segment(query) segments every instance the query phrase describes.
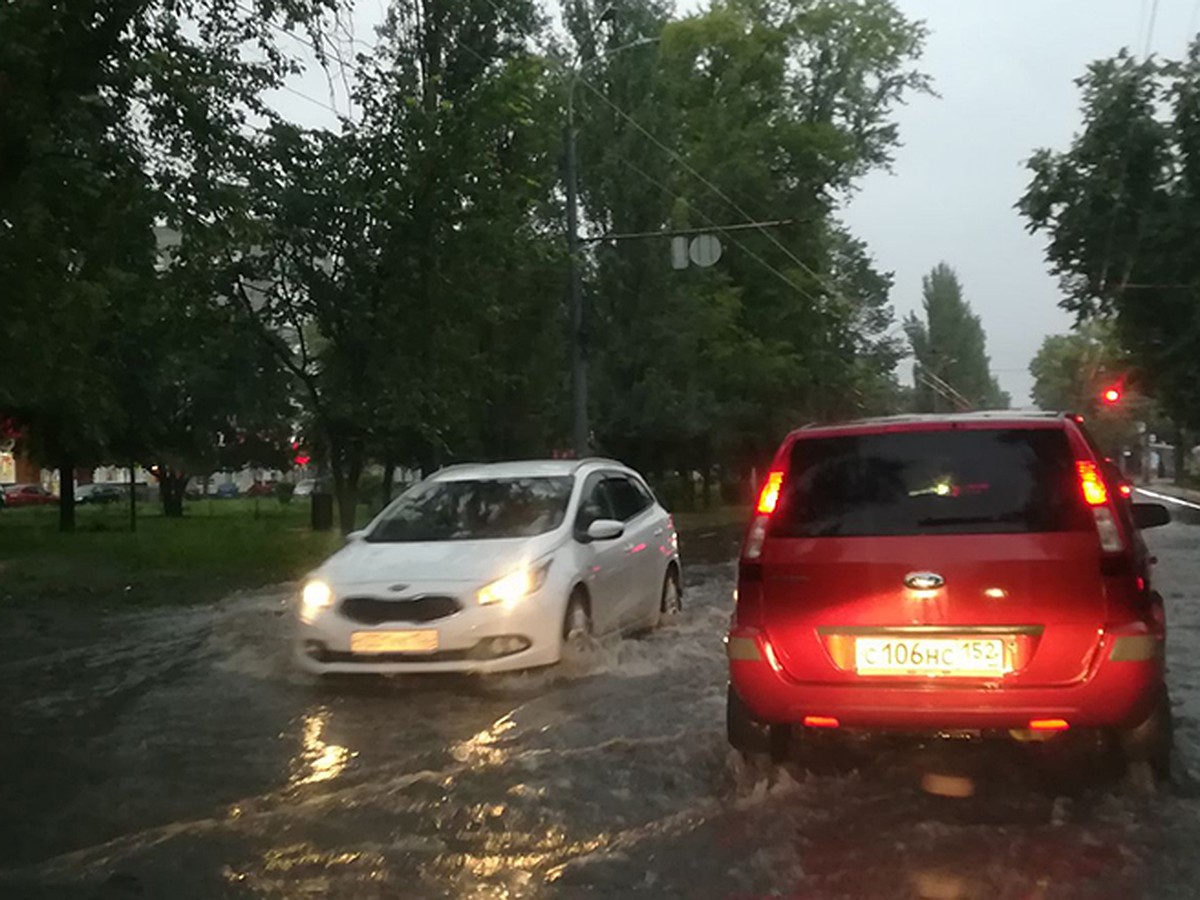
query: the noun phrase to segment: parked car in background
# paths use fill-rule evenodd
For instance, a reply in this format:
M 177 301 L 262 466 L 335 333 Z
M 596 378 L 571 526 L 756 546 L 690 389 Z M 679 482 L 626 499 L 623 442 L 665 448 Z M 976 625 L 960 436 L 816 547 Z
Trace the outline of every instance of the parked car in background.
M 246 491 L 246 497 L 269 497 L 274 496 L 277 484 L 274 480 L 268 481 L 258 481 L 251 485 Z
M 12 485 L 4 490 L 6 506 L 12 508 L 31 506 L 52 505 L 58 501 L 58 497 L 40 485 L 33 484 Z
M 109 483 L 95 483 L 78 486 L 74 493 L 76 503 L 92 505 L 115 503 L 128 498 L 128 485 Z
M 612 460 L 591 459 L 576 461 L 556 460 L 453 466 L 412 487 L 308 578 L 300 599 L 296 653 L 300 666 L 314 673 L 492 672 L 553 664 L 590 634 L 623 633 L 652 628 L 679 611 L 681 579 L 677 535 L 672 519 L 636 472 Z
M 311 496 L 317 488 L 317 481 L 314 479 L 304 479 L 297 483 L 293 495 L 295 497 L 304 497 Z
M 236 484 L 230 482 L 221 484 L 216 487 L 213 495 L 218 499 L 233 499 L 239 497 L 239 490 Z
M 789 435 L 774 459 L 745 538 L 739 565 L 736 607 L 727 640 L 730 674 L 727 720 L 729 742 L 740 751 L 782 754 L 815 731 L 899 731 L 981 738 L 1010 735 L 1025 741 L 1051 739 L 1068 731 L 1101 736 L 1133 761 L 1166 776 L 1172 749 L 1171 711 L 1165 678 L 1165 617 L 1162 597 L 1152 588 L 1151 557 L 1139 530 L 1168 522 L 1169 512 L 1158 504 L 1133 503 L 1118 472 L 1098 454 L 1080 419 L 1069 415 L 1000 412 L 933 416 L 907 416 L 804 428 Z

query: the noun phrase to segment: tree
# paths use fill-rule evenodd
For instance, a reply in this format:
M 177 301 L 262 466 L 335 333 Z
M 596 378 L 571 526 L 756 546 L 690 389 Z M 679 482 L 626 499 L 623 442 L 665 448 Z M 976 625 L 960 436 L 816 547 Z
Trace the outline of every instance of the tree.
M 547 234 L 556 214 L 552 196 L 558 137 L 544 63 L 526 48 L 526 35 L 541 26 L 530 3 L 429 1 L 392 7 L 377 56 L 361 60 L 355 94 L 363 119 L 334 131 L 275 126 L 260 144 L 258 155 L 244 173 L 254 210 L 244 224 L 255 252 L 225 258 L 230 295 L 238 298 L 242 314 L 297 380 L 333 478 L 343 532 L 354 528 L 359 478 L 371 454 L 430 468 L 454 458 L 545 453 L 547 414 L 557 396 L 559 285 L 545 277 L 557 273 Z
M 991 374 L 986 348 L 986 337 L 980 320 L 963 296 L 961 285 L 954 270 L 945 263 L 939 263 L 923 281 L 924 322 L 912 313 L 905 320 L 904 327 L 915 355 L 914 374 L 917 407 L 919 411 L 934 412 L 947 409 L 992 408 L 1007 408 L 1011 400 Z
M 1030 365 L 1030 372 L 1034 379 L 1032 394 L 1035 403 L 1042 409 L 1056 411 L 1073 411 L 1087 413 L 1094 409 L 1102 391 L 1108 384 L 1125 381 L 1125 363 L 1111 323 L 1094 320 L 1068 334 L 1047 336 Z
M 1034 379 L 1032 394 L 1036 406 L 1049 411 L 1070 411 L 1085 415 L 1090 432 L 1107 452 L 1114 457 L 1133 437 L 1132 411 L 1135 401 L 1141 406 L 1141 398 L 1136 396 L 1127 381 L 1128 364 L 1118 345 L 1112 323 L 1096 320 L 1081 326 L 1069 334 L 1047 336 L 1030 364 L 1029 370 Z M 1122 400 L 1116 405 L 1105 404 L 1100 395 L 1113 383 L 1121 386 Z
M 170 299 L 156 291 L 154 223 L 193 212 L 189 199 L 211 181 L 213 160 L 242 146 L 241 132 L 249 114 L 269 115 L 261 96 L 294 67 L 274 45 L 277 23 L 316 25 L 327 0 L 258 0 L 250 5 L 232 0 L 85 0 L 67 5 L 17 0 L 0 6 L 0 221 L 0 274 L 5 290 L 6 372 L 0 383 L 0 411 L 21 421 L 39 458 L 61 470 L 60 527 L 74 527 L 73 468 L 114 452 L 133 452 L 130 436 L 144 434 L 146 407 L 133 402 L 120 383 L 130 375 L 120 354 L 113 352 L 114 335 L 130 336 L 138 321 L 147 320 L 146 305 Z M 166 331 L 154 329 L 139 333 L 155 360 L 173 358 L 176 347 L 161 340 Z
M 887 278 L 872 270 L 868 254 L 831 219 L 837 196 L 874 166 L 886 165 L 896 136 L 890 110 L 908 92 L 926 89 L 925 79 L 908 68 L 919 54 L 924 32 L 885 2 L 841 3 L 722 2 L 688 18 L 672 19 L 665 4 L 630 0 L 599 14 L 608 4 L 574 4 L 567 19 L 584 68 L 576 89 L 581 189 L 587 220 L 599 232 L 634 233 L 713 228 L 724 244 L 724 256 L 712 269 L 671 270 L 668 240 L 599 241 L 590 259 L 588 303 L 594 315 L 588 333 L 595 389 L 593 419 L 601 446 L 650 472 L 708 470 L 716 460 L 746 471 L 774 448 L 780 435 L 804 420 L 852 415 L 883 403 L 899 347 L 884 336 L 891 325 Z M 784 228 L 719 233 L 722 224 L 775 219 L 794 220 Z M 637 43 L 659 34 L 657 44 Z
M 1154 393 L 1177 427 L 1200 427 L 1200 258 L 1194 250 L 1200 242 L 1200 40 L 1195 41 L 1183 61 L 1138 60 L 1125 49 L 1113 58 L 1094 62 L 1077 82 L 1082 92 L 1082 127 L 1066 151 L 1037 150 L 1029 161 L 1030 185 L 1018 204 L 1030 230 L 1047 236 L 1046 259 L 1064 291 L 1060 305 L 1083 321 L 1111 320 L 1118 340 L 1144 388 Z

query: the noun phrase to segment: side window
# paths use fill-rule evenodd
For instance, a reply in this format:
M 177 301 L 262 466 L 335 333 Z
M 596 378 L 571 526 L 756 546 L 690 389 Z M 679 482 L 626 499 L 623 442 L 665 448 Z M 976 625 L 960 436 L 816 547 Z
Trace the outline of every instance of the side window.
M 650 505 L 650 498 L 643 493 L 625 476 L 611 476 L 605 479 L 604 484 L 612 506 L 615 518 L 622 521 L 627 521 L 638 514 Z
M 575 525 L 576 529 L 583 531 L 587 529 L 594 520 L 601 519 L 610 519 L 614 517 L 609 501 L 609 495 L 605 487 L 605 481 L 602 475 L 595 473 L 588 478 L 583 487 Z
M 653 492 L 640 479 L 632 478 L 631 481 L 634 487 L 642 498 L 644 506 L 650 506 L 657 502 Z

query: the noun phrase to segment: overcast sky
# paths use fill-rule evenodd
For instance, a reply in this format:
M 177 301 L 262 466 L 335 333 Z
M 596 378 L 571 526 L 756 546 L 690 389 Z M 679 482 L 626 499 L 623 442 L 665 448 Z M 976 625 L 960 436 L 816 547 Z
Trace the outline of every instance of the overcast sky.
M 918 97 L 897 112 L 903 146 L 897 151 L 892 174 L 880 172 L 866 178 L 842 216 L 853 232 L 868 242 L 881 269 L 895 273 L 893 298 L 899 317 L 920 308 L 921 276 L 942 260 L 957 268 L 967 297 L 984 323 L 993 370 L 1018 406 L 1029 402 L 1028 364 L 1045 335 L 1069 330 L 1072 321 L 1057 308 L 1058 290 L 1042 259 L 1042 238 L 1028 235 L 1013 207 L 1029 179 L 1022 163 L 1037 147 L 1065 148 L 1079 124 L 1078 93 L 1073 81 L 1091 60 L 1115 54 L 1122 46 L 1179 58 L 1200 16 L 1200 0 L 894 0 L 906 15 L 925 22 L 931 32 L 920 68 L 933 78 L 938 97 Z M 309 97 L 280 91 L 275 104 L 292 119 L 314 126 L 332 124 L 331 106 L 344 113 L 348 105 L 341 84 L 317 70 L 295 80 L 291 86 Z M 357 0 L 352 36 L 341 39 L 347 56 L 368 44 L 387 0 Z M 678 8 L 693 11 L 706 3 L 682 0 Z

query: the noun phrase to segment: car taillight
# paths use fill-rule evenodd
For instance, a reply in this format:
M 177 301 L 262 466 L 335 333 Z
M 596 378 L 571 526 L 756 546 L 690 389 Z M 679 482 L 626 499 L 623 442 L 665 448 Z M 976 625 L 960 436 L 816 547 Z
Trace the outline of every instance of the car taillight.
M 1096 507 L 1103 506 L 1108 503 L 1108 491 L 1098 467 L 1095 463 L 1088 461 L 1077 461 L 1077 468 L 1081 490 L 1085 501 L 1089 506 Z
M 757 560 L 761 555 L 769 517 L 764 515 L 759 515 L 754 518 L 748 531 L 743 552 L 743 558 L 749 560 Z
M 1086 504 L 1091 510 L 1102 550 L 1107 553 L 1119 553 L 1125 550 L 1125 542 L 1111 505 L 1109 491 L 1098 466 L 1093 461 L 1081 460 L 1076 463 L 1081 493 Z
M 779 470 L 774 470 L 769 473 L 760 493 L 756 507 L 756 515 L 751 524 L 747 534 L 743 550 L 743 559 L 750 560 L 758 559 L 761 555 L 770 518 L 778 506 L 785 473 Z
M 756 509 L 758 515 L 767 516 L 773 514 L 778 504 L 783 481 L 783 472 L 776 470 L 769 473 L 760 493 Z

